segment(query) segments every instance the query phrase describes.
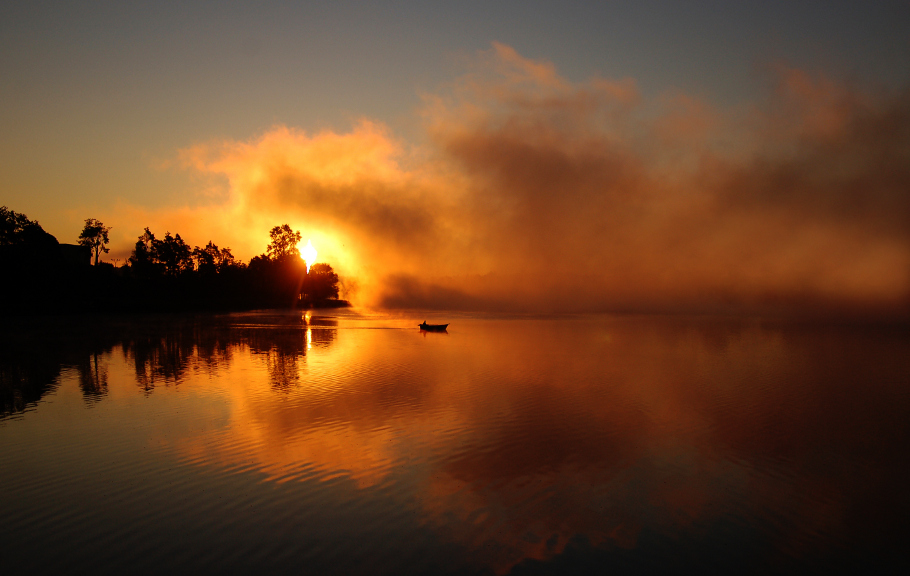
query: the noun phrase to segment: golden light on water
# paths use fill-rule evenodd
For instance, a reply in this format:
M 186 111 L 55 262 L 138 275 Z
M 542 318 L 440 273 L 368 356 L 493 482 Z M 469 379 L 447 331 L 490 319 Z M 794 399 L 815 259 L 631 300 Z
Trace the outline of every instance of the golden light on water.
M 308 239 L 306 246 L 300 249 L 300 253 L 301 257 L 305 260 L 308 273 L 311 266 L 315 263 L 317 255 L 317 251 L 313 246 L 310 239 Z

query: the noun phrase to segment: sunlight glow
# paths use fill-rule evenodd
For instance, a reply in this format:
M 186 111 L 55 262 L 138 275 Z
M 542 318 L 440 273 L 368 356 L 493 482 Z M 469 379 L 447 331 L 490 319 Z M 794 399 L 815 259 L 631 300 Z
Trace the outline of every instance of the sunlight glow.
M 315 263 L 317 255 L 316 249 L 313 246 L 310 239 L 308 239 L 306 246 L 300 250 L 301 257 L 305 260 L 308 273 L 311 266 Z

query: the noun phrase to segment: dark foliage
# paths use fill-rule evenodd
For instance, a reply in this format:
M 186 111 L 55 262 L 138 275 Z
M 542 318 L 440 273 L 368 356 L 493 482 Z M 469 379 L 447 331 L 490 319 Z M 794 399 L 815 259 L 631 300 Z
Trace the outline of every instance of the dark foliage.
M 303 285 L 302 293 L 306 299 L 317 301 L 332 299 L 336 299 L 339 295 L 338 288 L 338 283 L 339 279 L 329 264 L 323 263 L 316 263 L 311 267 Z

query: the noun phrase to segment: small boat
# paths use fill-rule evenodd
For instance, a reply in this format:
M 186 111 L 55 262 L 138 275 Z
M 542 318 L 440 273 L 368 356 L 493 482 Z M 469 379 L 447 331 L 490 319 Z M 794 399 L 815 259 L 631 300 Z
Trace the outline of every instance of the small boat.
M 442 332 L 446 331 L 448 324 L 438 324 L 436 325 L 432 324 L 427 324 L 425 320 L 423 323 L 418 325 L 419 329 L 423 331 Z

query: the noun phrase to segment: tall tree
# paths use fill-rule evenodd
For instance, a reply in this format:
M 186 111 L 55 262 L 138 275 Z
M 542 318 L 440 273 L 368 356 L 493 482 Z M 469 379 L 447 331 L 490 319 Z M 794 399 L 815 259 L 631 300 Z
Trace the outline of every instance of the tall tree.
M 143 235 L 139 237 L 136 243 L 132 254 L 129 260 L 132 266 L 137 267 L 145 267 L 152 264 L 153 256 L 153 247 L 156 239 L 153 233 L 146 227 Z
M 270 237 L 272 241 L 267 248 L 267 252 L 270 259 L 275 260 L 283 259 L 288 256 L 300 256 L 297 246 L 301 239 L 301 235 L 299 231 L 293 231 L 287 223 L 283 225 L 272 228 L 270 232 Z
M 112 227 L 106 227 L 99 220 L 92 218 L 85 219 L 85 224 L 83 229 L 79 236 L 79 244 L 91 248 L 94 258 L 94 265 L 98 266 L 100 253 L 108 253 L 109 249 L 105 246 L 109 241 L 108 234 Z

